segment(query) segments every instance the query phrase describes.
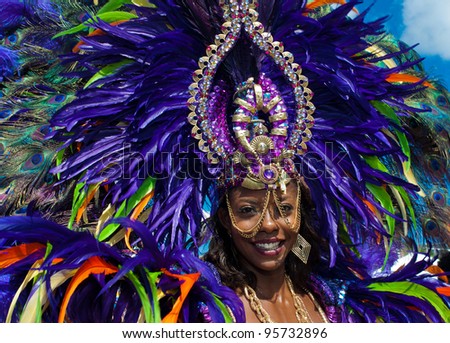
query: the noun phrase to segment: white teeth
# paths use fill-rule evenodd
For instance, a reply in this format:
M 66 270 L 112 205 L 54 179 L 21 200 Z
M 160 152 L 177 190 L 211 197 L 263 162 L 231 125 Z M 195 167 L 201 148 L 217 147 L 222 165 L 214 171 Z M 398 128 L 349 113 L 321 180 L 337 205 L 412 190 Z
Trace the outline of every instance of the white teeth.
M 275 242 L 267 243 L 257 243 L 255 244 L 258 249 L 264 250 L 268 251 L 275 250 L 280 246 L 281 242 L 279 241 Z

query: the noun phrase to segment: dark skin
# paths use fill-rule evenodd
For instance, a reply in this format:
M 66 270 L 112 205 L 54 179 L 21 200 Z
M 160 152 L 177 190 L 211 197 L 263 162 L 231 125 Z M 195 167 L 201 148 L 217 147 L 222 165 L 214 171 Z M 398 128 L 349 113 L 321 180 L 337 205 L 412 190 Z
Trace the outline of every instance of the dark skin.
M 268 210 L 264 214 L 262 226 L 255 236 L 251 238 L 244 238 L 234 226 L 226 209 L 219 210 L 219 219 L 231 236 L 236 249 L 241 266 L 255 275 L 256 279 L 256 294 L 260 300 L 263 308 L 267 311 L 272 321 L 282 323 L 292 323 L 297 321 L 293 297 L 287 285 L 285 278 L 285 259 L 295 243 L 297 234 L 286 222 L 285 218 L 281 216 L 272 196 L 269 200 Z M 236 187 L 229 192 L 229 199 L 237 226 L 242 230 L 252 226 L 247 223 L 256 223 L 263 213 L 264 203 L 267 190 L 252 190 L 241 187 Z M 281 204 L 290 223 L 295 223 L 297 214 L 297 186 L 296 182 L 290 182 L 287 188 L 286 195 L 277 190 Z M 306 293 L 298 293 L 304 303 L 313 322 L 324 322 L 313 302 Z M 246 315 L 246 322 L 259 322 L 258 318 L 245 297 L 242 290 L 238 290 L 238 294 L 243 302 Z

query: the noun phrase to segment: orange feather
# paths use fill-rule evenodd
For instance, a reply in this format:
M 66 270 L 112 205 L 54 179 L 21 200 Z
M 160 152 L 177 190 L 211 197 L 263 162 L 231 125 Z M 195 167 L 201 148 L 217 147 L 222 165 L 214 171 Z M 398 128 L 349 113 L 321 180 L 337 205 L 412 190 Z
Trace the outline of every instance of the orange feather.
M 437 274 L 445 274 L 445 272 L 443 269 L 436 265 L 432 265 L 428 267 L 427 270 L 429 272 L 436 275 Z M 440 275 L 439 278 L 448 284 L 449 280 L 447 276 L 448 275 Z
M 53 259 L 51 264 L 54 265 L 58 264 L 63 261 L 65 260 L 62 258 L 56 258 L 54 259 Z
M 45 249 L 45 245 L 38 243 L 26 243 L 28 244 L 23 244 L 0 251 L 0 269 L 6 268 L 13 264 L 42 249 Z
M 183 304 L 188 294 L 192 287 L 198 279 L 200 277 L 200 273 L 188 274 L 181 275 L 173 274 L 168 271 L 163 269 L 164 274 L 175 278 L 184 282 L 180 286 L 180 295 L 176 301 L 170 313 L 169 313 L 163 318 L 162 323 L 176 323 L 178 320 L 179 314 L 181 310 Z
M 402 73 L 391 73 L 385 80 L 391 83 L 394 82 L 419 83 L 421 82 L 424 84 L 423 85 L 430 88 L 435 89 L 435 88 L 431 83 L 424 81 L 422 82 L 422 81 L 422 79 L 416 76 L 408 74 Z
M 92 274 L 104 274 L 106 275 L 114 273 L 118 271 L 117 267 L 107 263 L 104 260 L 97 256 L 95 256 L 88 259 L 79 269 L 72 279 L 67 289 L 62 302 L 58 319 L 59 324 L 63 322 L 66 314 L 67 307 L 72 296 L 78 286 L 86 279 Z
M 437 287 L 436 289 L 439 294 L 450 297 L 450 287 Z
M 311 10 L 329 4 L 338 4 L 342 5 L 346 4 L 346 0 L 315 0 L 310 3 L 306 5 L 306 9 Z M 358 13 L 358 9 L 354 8 L 352 10 L 357 13 Z
M 78 53 L 80 50 L 81 45 L 84 44 L 84 41 L 80 40 L 72 49 L 73 54 L 74 53 Z M 100 29 L 97 29 L 95 30 L 86 36 L 90 37 L 104 34 L 104 31 Z M 121 20 L 123 21 L 119 21 L 110 23 L 110 25 L 115 26 L 128 20 Z
M 97 191 L 99 186 L 97 186 L 93 188 L 86 198 L 83 203 L 80 207 L 77 212 L 76 219 L 76 223 L 79 223 L 80 220 L 87 207 Z
M 377 214 L 378 212 L 378 211 L 374 205 L 367 200 L 366 199 L 362 199 L 363 203 L 367 206 L 372 213 Z
M 137 219 L 153 196 L 154 195 L 154 191 L 152 191 L 149 193 L 143 198 L 141 200 L 135 208 L 132 213 L 130 217 L 133 221 Z M 130 235 L 132 230 L 128 227 L 125 234 L 125 243 L 126 245 L 129 250 L 134 252 L 134 250 L 131 246 L 129 240 Z
M 153 190 L 149 193 L 143 198 L 141 200 L 135 208 L 132 213 L 130 218 L 134 220 L 136 220 L 140 214 L 141 214 L 145 207 L 154 195 L 154 191 Z
M 124 239 L 126 247 L 132 252 L 135 253 L 136 251 L 131 247 L 130 240 L 130 235 L 132 231 L 132 229 L 131 228 L 127 228 L 126 230 Z
M 306 5 L 306 8 L 311 10 L 328 4 L 344 4 L 347 2 L 344 0 L 315 0 L 310 3 Z

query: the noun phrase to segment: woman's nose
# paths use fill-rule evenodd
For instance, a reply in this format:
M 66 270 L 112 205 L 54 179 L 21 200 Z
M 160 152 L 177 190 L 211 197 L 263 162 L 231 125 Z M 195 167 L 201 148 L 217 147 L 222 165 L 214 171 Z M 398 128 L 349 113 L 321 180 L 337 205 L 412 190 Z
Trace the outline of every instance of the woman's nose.
M 274 220 L 274 216 L 268 208 L 265 212 L 263 221 L 262 222 L 261 229 L 259 230 L 269 233 L 279 229 L 278 225 L 275 219 Z

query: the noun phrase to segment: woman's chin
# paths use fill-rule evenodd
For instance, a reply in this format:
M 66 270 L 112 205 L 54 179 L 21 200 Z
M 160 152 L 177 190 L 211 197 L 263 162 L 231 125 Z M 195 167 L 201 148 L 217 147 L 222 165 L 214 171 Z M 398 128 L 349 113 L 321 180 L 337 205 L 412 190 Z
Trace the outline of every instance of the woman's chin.
M 286 246 L 282 245 L 276 249 L 272 250 L 267 250 L 254 248 L 257 252 L 257 260 L 259 265 L 259 269 L 268 271 L 271 270 L 275 270 L 283 266 L 284 268 L 284 264 L 286 257 Z

